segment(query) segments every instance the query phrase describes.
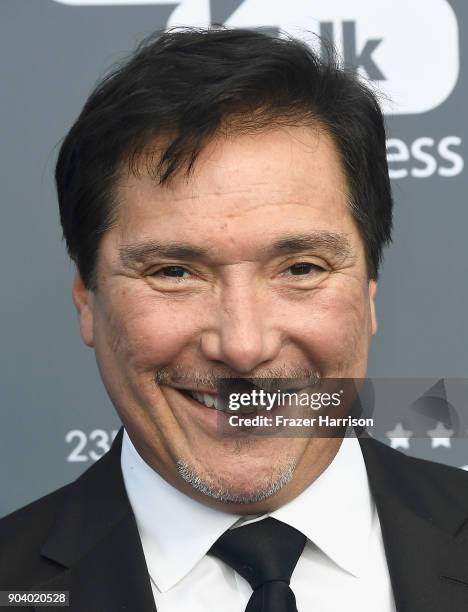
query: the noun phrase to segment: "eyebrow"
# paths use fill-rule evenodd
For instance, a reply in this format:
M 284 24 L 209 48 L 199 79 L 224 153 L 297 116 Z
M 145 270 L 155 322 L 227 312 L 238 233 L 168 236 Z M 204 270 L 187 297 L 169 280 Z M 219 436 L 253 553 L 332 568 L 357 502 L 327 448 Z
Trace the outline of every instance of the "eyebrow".
M 313 233 L 288 235 L 261 249 L 262 256 L 273 257 L 278 255 L 291 254 L 305 251 L 320 252 L 325 252 L 329 255 L 342 259 L 348 258 L 353 252 L 349 241 L 345 234 L 325 231 L 318 231 Z M 150 240 L 141 243 L 129 244 L 124 244 L 119 247 L 119 253 L 121 261 L 125 266 L 130 267 L 140 264 L 145 264 L 157 258 L 190 261 L 210 258 L 209 250 L 185 242 L 161 242 Z
M 296 234 L 287 236 L 276 241 L 264 249 L 265 254 L 272 256 L 280 254 L 292 254 L 304 251 L 321 252 L 325 252 L 330 255 L 345 259 L 351 255 L 353 251 L 350 243 L 346 235 L 334 232 L 324 231 L 318 231 L 305 234 Z
M 184 260 L 191 260 L 204 258 L 208 257 L 208 253 L 205 249 L 186 243 L 177 242 L 163 243 L 150 240 L 142 243 L 121 245 L 119 249 L 119 253 L 121 261 L 125 266 L 130 267 L 136 264 L 143 264 L 156 258 Z

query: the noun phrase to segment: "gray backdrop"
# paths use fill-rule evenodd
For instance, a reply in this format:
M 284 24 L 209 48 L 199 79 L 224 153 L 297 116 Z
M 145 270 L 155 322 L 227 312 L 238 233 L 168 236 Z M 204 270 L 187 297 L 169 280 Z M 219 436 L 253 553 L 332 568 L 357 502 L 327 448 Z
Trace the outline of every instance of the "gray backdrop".
M 106 450 L 119 423 L 99 378 L 93 352 L 82 345 L 71 297 L 72 266 L 67 258 L 61 236 L 52 177 L 58 144 L 73 122 L 95 82 L 111 64 L 128 54 L 142 37 L 155 29 L 179 23 L 225 23 L 234 26 L 300 28 L 334 37 L 346 60 L 395 99 L 393 104 L 386 103 L 389 145 L 388 149 L 395 200 L 395 238 L 382 271 L 378 299 L 379 330 L 370 355 L 369 377 L 419 378 L 422 392 L 440 378 L 445 378 L 447 389 L 467 376 L 468 364 L 468 284 L 466 176 L 464 169 L 468 89 L 468 68 L 465 61 L 468 38 L 468 5 L 465 0 L 413 0 L 409 2 L 378 0 L 307 0 L 271 3 L 260 0 L 200 0 L 156 2 L 21 0 L 0 0 L 1 126 L 0 164 L 2 195 L 1 223 L 0 484 L 0 516 L 75 478 Z M 460 466 L 468 465 L 468 447 L 464 435 L 435 444 L 433 439 L 412 440 L 401 450 Z

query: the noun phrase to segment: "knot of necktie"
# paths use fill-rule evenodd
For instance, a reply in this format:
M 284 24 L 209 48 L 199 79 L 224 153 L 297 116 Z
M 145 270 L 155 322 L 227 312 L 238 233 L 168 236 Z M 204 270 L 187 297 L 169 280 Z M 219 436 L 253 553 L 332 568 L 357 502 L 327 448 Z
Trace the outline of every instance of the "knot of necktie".
M 209 553 L 225 562 L 252 585 L 253 592 L 245 612 L 297 612 L 295 596 L 289 585 L 293 572 L 306 543 L 306 537 L 295 528 L 270 517 L 266 519 L 226 531 L 213 545 Z

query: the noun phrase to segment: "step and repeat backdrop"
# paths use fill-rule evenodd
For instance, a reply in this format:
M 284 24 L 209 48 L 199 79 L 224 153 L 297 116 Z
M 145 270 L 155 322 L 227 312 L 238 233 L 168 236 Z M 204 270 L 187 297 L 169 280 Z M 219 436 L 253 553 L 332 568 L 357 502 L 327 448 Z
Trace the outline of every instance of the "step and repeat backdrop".
M 468 411 L 468 279 L 466 147 L 468 124 L 468 3 L 464 0 L 295 0 L 286 2 L 266 0 L 0 0 L 1 139 L 0 144 L 1 191 L 0 410 L 0 517 L 73 479 L 107 451 L 120 425 L 100 380 L 93 352 L 82 344 L 71 298 L 72 269 L 62 241 L 52 174 L 59 145 L 97 80 L 114 64 L 130 53 L 142 38 L 153 31 L 179 25 L 222 25 L 286 31 L 316 45 L 315 33 L 334 42 L 344 61 L 381 92 L 388 130 L 388 158 L 395 199 L 394 243 L 387 251 L 378 291 L 379 330 L 371 351 L 368 374 L 373 380 L 371 398 L 378 407 L 380 393 L 387 394 L 386 411 L 393 409 L 387 393 L 397 379 L 413 380 L 398 401 L 424 417 L 425 435 L 414 431 L 411 418 L 397 417 L 378 436 L 404 452 L 461 467 L 468 466 L 468 443 L 462 410 Z

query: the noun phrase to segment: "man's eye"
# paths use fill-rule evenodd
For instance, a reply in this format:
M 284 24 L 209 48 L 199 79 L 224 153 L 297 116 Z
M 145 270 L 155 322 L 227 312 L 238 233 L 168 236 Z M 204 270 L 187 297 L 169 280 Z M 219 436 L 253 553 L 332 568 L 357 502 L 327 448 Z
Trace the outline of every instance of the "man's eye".
M 323 268 L 315 264 L 306 262 L 301 262 L 294 264 L 287 269 L 291 274 L 296 276 L 309 274 L 312 272 L 318 272 L 323 271 Z
M 189 273 L 185 268 L 178 266 L 166 266 L 155 271 L 151 276 L 156 276 L 172 278 L 185 278 Z

